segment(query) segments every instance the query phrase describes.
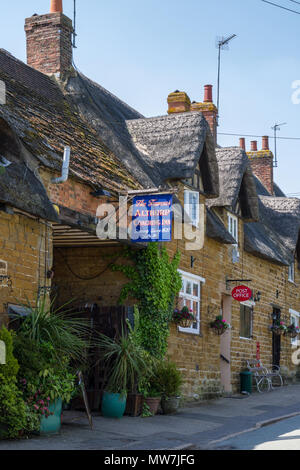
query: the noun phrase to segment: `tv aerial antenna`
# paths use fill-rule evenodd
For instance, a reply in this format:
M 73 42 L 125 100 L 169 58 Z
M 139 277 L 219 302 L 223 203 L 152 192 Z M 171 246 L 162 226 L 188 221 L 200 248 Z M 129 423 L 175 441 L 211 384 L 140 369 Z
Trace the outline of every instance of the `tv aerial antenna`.
M 284 123 L 278 124 L 276 123 L 272 128 L 273 131 L 274 129 L 274 155 L 275 157 L 273 167 L 277 168 L 278 167 L 277 150 L 277 132 L 281 130 L 281 126 L 285 125 L 288 123 Z
M 237 36 L 236 34 L 232 34 L 232 35 L 225 37 L 218 37 L 216 40 L 216 46 L 218 49 L 218 77 L 217 94 L 217 98 L 218 118 L 219 116 L 220 94 L 220 85 L 221 65 L 221 50 L 229 50 L 229 43 Z
M 72 44 L 73 48 L 77 48 L 76 41 L 77 34 L 76 31 L 76 21 L 77 11 L 76 4 L 76 0 L 74 0 L 74 7 L 73 12 L 74 10 L 73 23 L 73 35 Z

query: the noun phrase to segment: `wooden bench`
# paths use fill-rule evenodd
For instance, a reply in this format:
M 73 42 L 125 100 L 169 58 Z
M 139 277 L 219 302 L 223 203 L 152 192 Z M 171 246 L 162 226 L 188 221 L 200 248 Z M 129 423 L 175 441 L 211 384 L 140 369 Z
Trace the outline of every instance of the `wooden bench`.
M 272 390 L 277 387 L 283 386 L 283 379 L 281 374 L 280 367 L 273 365 L 271 370 L 267 368 L 262 364 L 260 360 L 247 360 L 247 369 L 252 372 L 256 385 L 258 392 L 261 393 Z

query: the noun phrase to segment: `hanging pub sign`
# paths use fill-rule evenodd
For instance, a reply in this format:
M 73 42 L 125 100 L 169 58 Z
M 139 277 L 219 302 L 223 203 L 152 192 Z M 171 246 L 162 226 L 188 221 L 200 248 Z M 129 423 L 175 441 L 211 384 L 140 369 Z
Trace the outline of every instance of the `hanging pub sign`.
M 251 299 L 252 297 L 252 293 L 251 289 L 246 286 L 242 285 L 235 287 L 232 292 L 232 296 L 236 301 L 241 302 L 247 301 Z
M 137 196 L 133 198 L 133 204 L 131 238 L 131 242 L 151 242 L 172 241 L 172 208 L 173 196 L 169 194 L 164 194 L 162 195 L 157 195 Z

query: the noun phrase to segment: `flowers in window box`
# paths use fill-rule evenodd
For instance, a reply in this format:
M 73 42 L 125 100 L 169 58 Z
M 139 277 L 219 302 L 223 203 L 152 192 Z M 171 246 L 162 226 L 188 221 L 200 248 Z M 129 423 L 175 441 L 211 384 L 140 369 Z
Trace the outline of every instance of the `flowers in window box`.
M 210 327 L 217 335 L 221 335 L 227 330 L 231 328 L 231 325 L 224 320 L 222 316 L 223 315 L 218 315 L 214 321 L 210 323 Z
M 299 335 L 300 331 L 299 327 L 293 324 L 286 326 L 286 330 L 285 334 L 292 338 L 296 338 Z
M 188 328 L 191 327 L 192 323 L 196 321 L 196 318 L 194 314 L 192 309 L 190 309 L 186 306 L 184 306 L 181 310 L 179 309 L 175 309 L 173 313 L 173 321 L 175 324 L 184 328 Z
M 270 326 L 270 330 L 274 333 L 278 335 L 282 335 L 286 333 L 287 331 L 287 327 L 284 321 L 277 321 L 272 325 Z

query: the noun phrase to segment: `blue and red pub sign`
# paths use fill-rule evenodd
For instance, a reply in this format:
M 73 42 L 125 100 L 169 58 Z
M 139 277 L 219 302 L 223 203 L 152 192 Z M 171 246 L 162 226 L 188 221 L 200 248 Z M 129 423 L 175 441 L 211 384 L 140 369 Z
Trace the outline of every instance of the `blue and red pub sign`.
M 133 202 L 132 222 L 131 239 L 132 242 L 159 242 L 163 241 L 167 242 L 172 240 L 172 208 L 173 196 L 169 194 L 163 194 L 161 195 L 156 195 L 138 196 L 134 197 Z

